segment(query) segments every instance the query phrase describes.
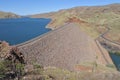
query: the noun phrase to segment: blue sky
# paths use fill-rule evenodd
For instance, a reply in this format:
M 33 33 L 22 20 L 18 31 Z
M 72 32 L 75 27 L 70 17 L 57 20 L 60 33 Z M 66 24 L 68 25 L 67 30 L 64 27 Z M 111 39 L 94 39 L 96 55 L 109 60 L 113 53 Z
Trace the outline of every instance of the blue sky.
M 57 10 L 69 8 L 79 6 L 88 6 L 103 5 L 115 3 L 120 3 L 120 0 L 0 0 L 0 11 L 14 12 L 14 13 L 22 15 L 34 14 L 41 13 L 49 12 L 53 11 L 57 11 Z

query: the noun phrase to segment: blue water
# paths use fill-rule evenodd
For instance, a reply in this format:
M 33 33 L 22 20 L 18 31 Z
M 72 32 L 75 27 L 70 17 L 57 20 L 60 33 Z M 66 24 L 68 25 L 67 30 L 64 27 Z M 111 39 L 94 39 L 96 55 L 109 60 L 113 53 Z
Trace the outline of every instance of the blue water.
M 44 19 L 40 18 L 39 19 L 35 18 L 20 18 L 18 19 L 0 19 L 0 40 L 9 42 L 11 44 L 9 45 L 14 45 L 27 41 L 40 35 L 49 31 L 51 30 L 44 27 L 52 20 L 48 19 Z
M 120 56 L 119 56 L 115 54 L 110 54 L 111 57 L 117 69 L 120 71 Z

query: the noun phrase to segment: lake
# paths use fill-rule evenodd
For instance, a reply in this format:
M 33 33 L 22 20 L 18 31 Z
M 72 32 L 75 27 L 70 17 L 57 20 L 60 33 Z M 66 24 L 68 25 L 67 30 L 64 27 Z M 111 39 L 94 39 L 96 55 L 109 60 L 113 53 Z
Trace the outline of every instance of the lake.
M 18 18 L 16 19 L 0 19 L 0 40 L 9 42 L 11 46 L 12 45 L 15 45 L 29 40 L 39 36 L 51 30 L 44 27 L 51 21 L 51 19 L 35 18 Z

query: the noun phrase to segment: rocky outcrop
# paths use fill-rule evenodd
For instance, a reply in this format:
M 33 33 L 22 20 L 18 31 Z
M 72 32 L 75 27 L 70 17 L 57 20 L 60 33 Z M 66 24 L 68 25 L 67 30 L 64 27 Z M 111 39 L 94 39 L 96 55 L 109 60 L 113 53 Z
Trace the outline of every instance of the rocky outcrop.
M 6 60 L 13 61 L 15 63 L 19 62 L 23 64 L 24 63 L 25 63 L 23 54 L 20 52 L 18 48 L 13 46 L 9 46 L 9 44 L 7 42 L 3 41 L 4 42 L 0 41 L 0 60 Z
M 12 46 L 8 46 L 10 45 L 6 42 L 4 41 L 1 42 L 0 40 L 0 80 L 15 80 L 13 79 L 18 78 L 18 80 L 20 80 L 20 79 L 24 73 L 24 65 L 25 63 L 23 54 L 18 50 L 18 48 Z
M 56 67 L 64 69 L 69 69 L 67 70 L 75 71 L 76 66 L 82 63 L 92 63 L 96 62 L 98 64 L 104 65 L 104 66 L 108 64 L 113 64 L 111 59 L 109 56 L 108 52 L 103 48 L 102 47 L 99 43 L 100 42 L 96 42 L 90 37 L 81 30 L 80 30 L 79 26 L 78 26 L 73 23 L 69 23 L 71 24 L 67 24 L 62 27 L 47 33 L 37 38 L 21 44 L 17 45 L 17 46 L 24 55 L 26 60 L 27 60 L 28 64 L 30 64 L 34 63 L 39 64 L 45 67 L 51 66 L 52 67 Z
M 4 41 L 2 41 L 4 42 L 0 41 L 0 59 L 5 59 L 6 57 L 9 53 L 11 49 L 11 46 L 10 48 L 9 44 Z

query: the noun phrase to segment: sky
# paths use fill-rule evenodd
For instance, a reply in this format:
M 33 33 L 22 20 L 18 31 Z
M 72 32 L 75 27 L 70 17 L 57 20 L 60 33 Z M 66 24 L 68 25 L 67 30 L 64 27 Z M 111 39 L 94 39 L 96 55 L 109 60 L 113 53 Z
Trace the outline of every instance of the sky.
M 120 3 L 120 0 L 0 0 L 0 11 L 12 12 L 20 15 L 28 15 L 33 14 L 44 13 L 48 12 L 57 11 L 61 9 L 66 9 L 79 6 L 90 6 L 101 5 L 105 5 L 115 3 Z

